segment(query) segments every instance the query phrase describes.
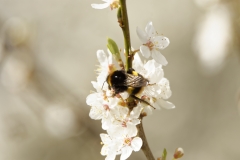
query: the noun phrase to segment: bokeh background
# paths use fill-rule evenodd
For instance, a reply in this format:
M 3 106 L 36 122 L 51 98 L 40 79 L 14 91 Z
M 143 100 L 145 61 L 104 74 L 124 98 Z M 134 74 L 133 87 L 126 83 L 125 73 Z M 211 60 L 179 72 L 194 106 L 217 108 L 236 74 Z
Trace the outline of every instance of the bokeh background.
M 101 10 L 95 10 L 91 8 L 90 3 L 101 3 L 101 0 L 0 0 L 0 160 L 74 160 L 105 159 L 100 154 L 101 147 L 99 134 L 104 132 L 101 128 L 101 122 L 92 120 L 88 116 L 90 107 L 85 104 L 86 97 L 93 88 L 90 81 L 95 80 L 97 64 L 96 52 L 99 48 L 106 50 L 106 38 L 110 37 L 118 43 L 119 47 L 123 49 L 123 39 L 121 30 L 118 25 L 115 12 L 109 9 Z M 153 115 L 145 118 L 143 122 L 145 130 L 151 149 L 156 157 L 160 157 L 164 147 L 168 150 L 169 160 L 176 147 L 182 147 L 186 153 L 182 160 L 240 160 L 240 117 L 239 112 L 240 94 L 240 65 L 239 61 L 240 49 L 240 0 L 233 0 L 129 0 L 127 0 L 132 44 L 135 49 L 141 45 L 136 33 L 136 27 L 144 28 L 148 21 L 152 21 L 157 31 L 170 39 L 170 46 L 162 52 L 167 59 L 169 63 L 164 69 L 165 75 L 169 80 L 173 94 L 169 101 L 175 103 L 176 109 L 155 111 Z M 128 160 L 146 160 L 141 151 L 133 154 Z

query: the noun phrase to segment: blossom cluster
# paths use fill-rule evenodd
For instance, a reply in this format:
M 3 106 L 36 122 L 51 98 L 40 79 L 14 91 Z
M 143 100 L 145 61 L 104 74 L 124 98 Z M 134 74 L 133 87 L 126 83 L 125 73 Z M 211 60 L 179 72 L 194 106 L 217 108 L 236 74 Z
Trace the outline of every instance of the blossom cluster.
M 134 57 L 133 64 L 133 68 L 139 73 L 149 80 L 149 85 L 147 85 L 141 93 L 136 96 L 143 98 L 149 102 L 152 106 L 148 105 L 144 103 L 138 103 L 136 107 L 131 110 L 127 107 L 126 100 L 129 96 L 127 92 L 124 92 L 116 96 L 112 96 L 111 92 L 108 88 L 108 84 L 105 83 L 107 77 L 109 73 L 115 68 L 116 68 L 112 62 L 112 54 L 108 51 L 107 55 L 103 50 L 98 50 L 97 55 L 100 66 L 99 74 L 96 81 L 92 81 L 92 85 L 96 90 L 96 92 L 90 94 L 86 99 L 87 104 L 92 107 L 91 108 L 89 116 L 93 119 L 97 120 L 101 120 L 102 124 L 102 128 L 107 131 L 108 134 L 100 134 L 102 141 L 103 145 L 101 153 L 103 155 L 107 155 L 106 160 L 114 160 L 116 155 L 121 154 L 121 160 L 127 159 L 133 151 L 139 151 L 142 145 L 142 141 L 140 137 L 137 137 L 137 129 L 136 125 L 140 124 L 141 120 L 140 115 L 152 115 L 153 107 L 157 109 L 164 108 L 171 109 L 176 107 L 170 102 L 166 101 L 171 95 L 171 89 L 170 91 L 169 81 L 164 77 L 164 73 L 161 65 L 154 60 L 150 60 L 145 63 L 142 62 L 137 52 Z
M 117 155 L 120 155 L 120 160 L 125 160 L 131 155 L 132 151 L 139 151 L 141 148 L 143 143 L 142 139 L 138 136 L 138 132 L 137 125 L 140 124 L 143 116 L 151 115 L 154 109 L 159 109 L 163 108 L 170 109 L 176 108 L 173 104 L 167 100 L 171 95 L 172 93 L 170 89 L 169 81 L 164 76 L 164 72 L 162 68 L 163 65 L 167 65 L 167 61 L 164 56 L 160 52 L 160 50 L 166 48 L 170 43 L 168 37 L 159 36 L 155 30 L 151 22 L 149 22 L 144 30 L 137 28 L 137 33 L 143 44 L 140 47 L 139 52 L 146 58 L 152 57 L 153 58 L 143 63 L 137 51 L 135 54 L 132 62 L 132 66 L 134 70 L 148 80 L 148 84 L 144 86 L 142 91 L 135 95 L 138 99 L 135 106 L 132 108 L 127 105 L 129 105 L 127 99 L 131 96 L 127 91 L 116 94 L 112 93 L 114 92 L 109 85 L 107 79 L 110 74 L 119 69 L 118 68 L 113 61 L 113 54 L 110 50 L 106 53 L 102 50 L 97 50 L 97 58 L 100 64 L 98 71 L 97 80 L 91 82 L 96 91 L 87 96 L 86 103 L 91 107 L 89 117 L 95 120 L 101 120 L 102 124 L 102 127 L 107 133 L 100 134 L 102 145 L 101 154 L 107 158 L 104 160 L 114 160 Z M 91 5 L 93 8 L 102 9 L 107 7 L 118 6 L 118 0 L 102 0 L 106 3 L 100 5 L 96 4 Z M 140 99 L 148 103 L 141 103 Z

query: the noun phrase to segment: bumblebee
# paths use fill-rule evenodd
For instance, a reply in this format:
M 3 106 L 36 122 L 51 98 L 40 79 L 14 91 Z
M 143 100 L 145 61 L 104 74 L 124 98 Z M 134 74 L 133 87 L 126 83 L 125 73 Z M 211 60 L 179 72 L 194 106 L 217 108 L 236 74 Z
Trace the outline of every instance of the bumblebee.
M 128 71 L 122 70 L 117 70 L 108 75 L 106 81 L 108 83 L 108 87 L 110 91 L 111 89 L 114 91 L 114 95 L 127 91 L 131 97 L 141 102 L 143 102 L 148 105 L 152 106 L 147 102 L 137 97 L 136 94 L 141 93 L 141 92 L 145 86 L 147 86 L 149 82 L 148 79 L 144 78 L 141 74 L 137 73 L 134 69 L 129 69 Z

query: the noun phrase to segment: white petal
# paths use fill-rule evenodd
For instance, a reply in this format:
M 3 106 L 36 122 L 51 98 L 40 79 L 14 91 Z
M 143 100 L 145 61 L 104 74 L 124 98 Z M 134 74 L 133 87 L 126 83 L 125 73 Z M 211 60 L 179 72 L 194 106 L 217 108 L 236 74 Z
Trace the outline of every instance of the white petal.
M 112 58 L 113 60 L 112 55 L 112 54 L 109 49 L 107 50 L 108 56 L 108 64 L 112 64 Z
M 122 137 L 122 134 L 123 136 L 125 131 L 123 127 L 119 125 L 119 126 L 112 125 L 107 131 L 107 132 L 110 136 L 114 138 L 117 137 Z
M 163 49 L 165 49 L 170 43 L 169 39 L 166 37 L 161 36 L 157 36 L 153 38 L 154 43 L 156 48 Z
M 142 107 L 140 106 L 136 107 L 133 107 L 135 108 L 131 111 L 130 116 L 130 118 L 139 118 L 139 116 L 142 110 Z
M 150 80 L 149 78 L 149 83 L 152 84 L 157 83 L 162 79 L 164 74 L 162 69 L 159 69 L 155 71 L 153 75 L 152 73 Z
M 155 66 L 155 61 L 153 60 L 148 60 L 150 61 L 146 61 L 148 62 L 144 64 L 144 68 L 149 72 L 150 72 L 154 71 L 156 67 Z
M 135 137 L 131 142 L 131 146 L 134 151 L 139 151 L 141 149 L 142 145 L 142 143 L 143 143 L 141 138 L 139 137 Z
M 133 68 L 136 70 L 141 70 L 143 68 L 143 64 L 140 57 L 138 53 L 135 53 L 133 63 Z
M 160 105 L 157 103 L 151 103 L 154 108 L 158 110 L 161 110 Z
M 110 144 L 111 143 L 111 139 L 109 135 L 107 134 L 101 133 L 103 134 L 100 134 L 101 139 L 104 144 Z
M 153 49 L 152 52 L 152 56 L 154 60 L 158 63 L 164 65 L 165 67 L 168 63 L 166 59 L 160 52 L 161 51 L 159 51 L 155 49 Z
M 130 137 L 133 137 L 137 135 L 137 130 L 136 125 L 134 125 L 130 123 L 128 123 L 127 126 L 126 130 L 127 129 L 125 133 Z
M 110 128 L 108 127 L 110 127 L 112 123 L 111 124 L 111 120 L 110 116 L 106 117 L 103 117 L 102 120 L 102 126 L 103 130 L 106 130 Z
M 113 109 L 116 105 L 117 107 L 117 105 L 119 101 L 119 99 L 117 98 L 109 98 L 108 101 L 109 99 L 108 105 L 110 109 Z
M 132 124 L 136 125 L 141 123 L 141 120 L 139 119 L 133 119 L 131 120 Z
M 126 147 L 123 147 L 121 151 L 122 151 L 121 158 L 120 156 L 120 160 L 126 160 L 131 154 L 133 149 L 129 146 L 124 146 Z
M 116 154 L 116 152 L 109 152 L 106 158 L 104 159 L 107 160 L 115 160 Z
M 145 58 L 149 58 L 150 54 L 150 50 L 147 46 L 143 45 L 140 46 L 140 51 Z
M 153 108 L 151 106 L 147 105 L 148 106 L 145 106 L 142 112 L 147 114 L 148 115 L 152 115 Z
M 142 43 L 146 44 L 144 43 L 147 43 L 148 39 L 148 37 L 146 33 L 147 32 L 145 32 L 137 27 L 136 32 L 137 30 L 137 34 L 139 38 L 142 42 Z
M 151 80 L 156 78 L 155 72 L 156 68 L 154 64 L 155 60 L 151 60 L 147 62 L 144 66 L 144 67 L 147 71 L 147 74 L 145 74 L 145 77 L 148 78 L 149 81 L 151 81 L 150 83 L 152 84 L 156 82 L 152 82 L 153 81 Z
M 91 4 L 92 8 L 97 9 L 103 9 L 107 8 L 110 4 L 108 3 L 105 3 L 101 4 Z
M 108 64 L 108 58 L 104 51 L 102 50 L 98 50 L 97 53 L 97 57 L 99 62 L 101 66 L 107 66 Z
M 92 106 L 93 106 L 95 101 L 96 101 L 97 95 L 98 94 L 93 93 L 91 94 L 86 97 L 86 101 L 87 105 Z
M 98 107 L 93 107 L 95 106 L 91 107 L 89 115 L 91 119 L 97 120 L 102 119 L 103 115 L 102 110 Z
M 101 153 L 100 151 L 101 155 L 106 156 L 108 154 L 109 150 L 108 145 L 103 145 L 101 149 Z
M 153 26 L 152 22 L 150 22 L 146 25 L 145 30 L 146 32 L 149 37 L 154 37 L 156 34 L 156 32 Z
M 161 106 L 162 107 L 166 109 L 174 109 L 175 107 L 176 106 L 172 103 L 168 101 L 162 100 L 164 99 L 159 99 L 158 102 Z
M 129 109 L 126 107 L 118 107 L 118 115 L 115 115 L 116 119 L 123 121 L 121 120 L 125 119 L 129 112 Z

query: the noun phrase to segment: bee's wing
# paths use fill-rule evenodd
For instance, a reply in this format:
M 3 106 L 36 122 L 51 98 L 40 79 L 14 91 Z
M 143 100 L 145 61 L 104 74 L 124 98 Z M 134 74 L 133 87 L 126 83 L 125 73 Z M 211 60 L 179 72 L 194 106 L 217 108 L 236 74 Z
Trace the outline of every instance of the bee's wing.
M 148 80 L 143 77 L 143 76 L 139 74 L 136 76 L 135 75 L 126 73 L 127 78 L 126 79 L 124 83 L 124 86 L 133 87 L 142 87 L 147 85 L 148 84 Z

